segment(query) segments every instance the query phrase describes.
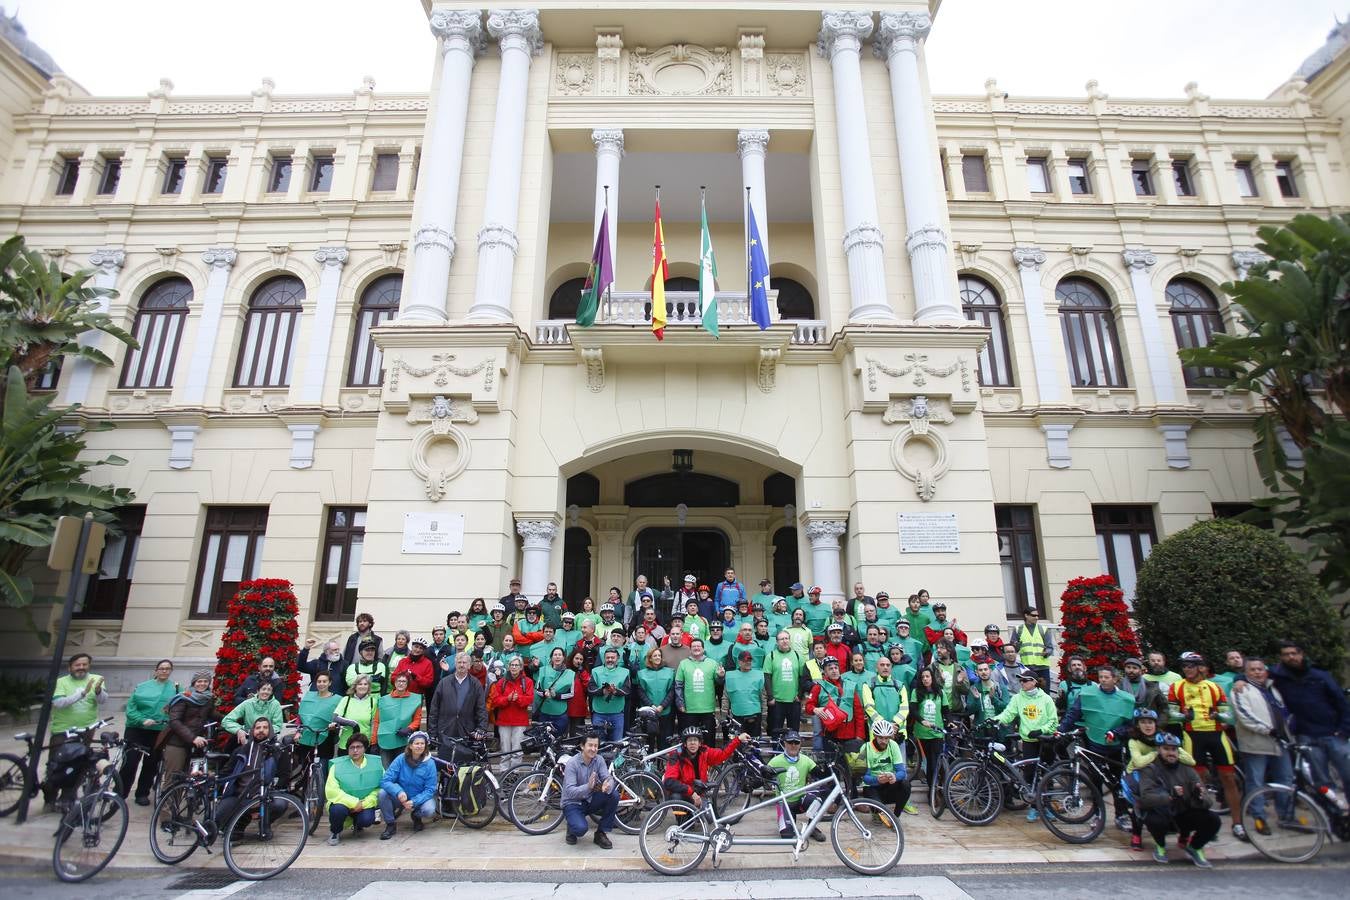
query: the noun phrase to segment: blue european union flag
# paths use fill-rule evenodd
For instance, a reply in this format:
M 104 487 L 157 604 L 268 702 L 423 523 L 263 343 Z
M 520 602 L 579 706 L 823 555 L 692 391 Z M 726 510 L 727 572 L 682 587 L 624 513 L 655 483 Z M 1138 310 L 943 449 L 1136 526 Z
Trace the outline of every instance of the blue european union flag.
M 771 323 L 767 291 L 769 269 L 763 248 L 752 205 L 747 204 L 749 241 L 748 253 L 749 261 L 749 279 L 750 317 L 762 330 L 767 329 Z

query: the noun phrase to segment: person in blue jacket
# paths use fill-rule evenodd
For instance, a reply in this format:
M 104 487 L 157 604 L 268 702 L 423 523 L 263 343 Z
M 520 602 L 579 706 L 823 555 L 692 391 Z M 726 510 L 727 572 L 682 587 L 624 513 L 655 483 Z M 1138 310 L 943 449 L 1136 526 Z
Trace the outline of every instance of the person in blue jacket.
M 377 801 L 385 827 L 379 838 L 386 841 L 397 833 L 396 817 L 406 810 L 410 813 L 414 832 L 420 832 L 424 826 L 423 820 L 436 814 L 437 767 L 429 751 L 429 740 L 427 732 L 418 730 L 410 736 L 404 752 L 396 758 L 385 772 L 381 781 Z
M 1292 730 L 1296 737 L 1305 739 L 1314 747 L 1312 757 L 1319 771 L 1315 773 L 1320 785 L 1329 783 L 1328 762 L 1337 769 L 1344 784 L 1350 785 L 1350 704 L 1341 688 L 1327 671 L 1313 667 L 1299 644 L 1288 640 L 1280 642 L 1280 663 L 1270 672 L 1292 718 Z

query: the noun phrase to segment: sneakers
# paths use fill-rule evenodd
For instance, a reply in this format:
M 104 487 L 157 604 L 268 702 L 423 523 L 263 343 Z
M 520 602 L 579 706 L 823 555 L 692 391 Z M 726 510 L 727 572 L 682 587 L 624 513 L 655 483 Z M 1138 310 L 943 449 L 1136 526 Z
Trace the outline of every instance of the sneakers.
M 567 832 L 565 840 L 566 844 L 573 846 L 577 844 L 578 840 L 577 835 Z
M 1184 851 L 1196 867 L 1209 869 L 1214 867 L 1206 858 L 1202 849 L 1187 846 Z
M 418 816 L 412 816 L 412 829 L 414 833 L 421 832 L 425 826 L 422 818 Z
M 147 797 L 143 797 L 137 796 L 134 801 L 137 806 L 146 807 L 150 806 L 152 801 Z
M 918 816 L 918 808 L 911 802 L 907 802 L 903 808 L 903 813 Z
M 1232 825 L 1231 831 L 1234 837 L 1243 842 L 1251 842 L 1244 827 L 1241 823 Z
M 1115 821 L 1115 826 L 1120 830 L 1126 832 L 1131 830 L 1132 823 L 1129 815 L 1125 814 L 1116 816 Z
M 794 830 L 790 827 L 785 827 L 780 829 L 779 833 L 781 839 L 792 839 L 796 836 Z
M 819 828 L 814 828 L 809 835 L 811 839 L 818 842 L 825 842 L 826 838 Z
M 1141 835 L 1132 834 L 1130 840 L 1130 850 L 1138 852 L 1142 852 L 1142 839 Z
M 610 850 L 613 846 L 612 842 L 606 833 L 597 830 L 594 837 L 594 843 L 602 849 L 606 850 Z
M 380 840 L 389 840 L 397 833 L 397 825 L 391 822 L 385 826 L 384 830 L 380 833 Z
M 1026 821 L 1030 823 L 1038 822 L 1039 818 L 1039 814 L 1036 808 L 1034 807 L 1029 808 L 1026 817 Z
M 327 842 L 329 846 L 338 846 L 340 842 L 340 837 L 338 833 L 331 833 L 329 837 Z
M 1270 836 L 1272 832 L 1269 825 L 1264 817 L 1255 817 L 1253 823 L 1255 831 L 1259 834 L 1265 836 Z
M 1155 843 L 1152 857 L 1155 862 L 1161 864 L 1168 864 L 1169 861 L 1167 856 L 1165 847 L 1163 845 Z

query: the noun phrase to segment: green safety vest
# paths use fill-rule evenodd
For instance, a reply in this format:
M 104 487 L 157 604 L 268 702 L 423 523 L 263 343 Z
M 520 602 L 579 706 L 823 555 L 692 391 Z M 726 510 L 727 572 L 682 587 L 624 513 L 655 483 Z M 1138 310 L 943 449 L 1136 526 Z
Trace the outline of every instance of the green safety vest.
M 802 657 L 797 651 L 791 649 L 784 653 L 775 648 L 765 655 L 763 670 L 770 678 L 772 700 L 779 702 L 792 702 L 798 699 L 800 673 L 804 664 Z
M 681 661 L 676 677 L 684 684 L 684 699 L 686 712 L 690 714 L 704 714 L 714 712 L 716 704 L 715 688 L 717 663 L 706 658 L 701 662 L 696 662 L 691 658 Z
M 591 684 L 600 686 L 611 685 L 617 688 L 624 688 L 631 677 L 628 669 L 617 665 L 614 667 L 600 666 L 591 670 Z M 609 697 L 597 693 L 592 696 L 591 707 L 594 713 L 609 714 L 623 712 L 628 697 L 619 694 Z
M 384 692 L 389 671 L 383 663 L 378 661 L 368 664 L 358 661 L 349 665 L 345 675 L 345 684 L 350 688 L 360 676 L 364 675 L 368 677 L 371 683 L 371 695 L 377 697 Z
M 362 800 L 379 788 L 384 772 L 379 758 L 368 754 L 363 759 L 364 765 L 358 767 L 348 756 L 343 755 L 334 758 L 331 763 L 338 783 L 343 792 Z
M 536 681 L 536 695 L 541 697 L 544 690 L 551 690 L 557 693 L 564 693 L 574 685 L 575 673 L 569 668 L 564 667 L 561 671 L 550 668 L 541 670 Z M 539 710 L 542 714 L 556 717 L 566 713 L 568 700 L 554 698 L 541 700 Z
M 53 707 L 51 711 L 51 732 L 55 734 L 73 728 L 81 728 L 92 724 L 98 720 L 96 694 L 90 689 L 80 700 L 69 706 L 62 708 Z M 58 678 L 53 698 L 61 698 L 77 694 L 89 684 L 92 678 L 99 677 L 92 674 L 78 680 L 68 674 Z
M 824 636 L 826 627 L 832 618 L 832 607 L 822 602 L 818 604 L 808 604 L 803 607 L 805 615 L 805 624 L 811 631 L 814 636 Z
M 846 714 L 846 721 L 853 721 L 853 699 L 858 688 L 856 684 L 851 684 L 841 679 L 842 689 L 836 687 L 826 679 L 819 680 L 820 690 L 820 699 L 832 700 Z M 844 701 L 847 694 L 847 702 Z
M 891 638 L 896 637 L 896 630 L 895 626 L 901 617 L 901 612 L 897 607 L 893 606 L 882 607 L 878 605 L 876 608 L 877 614 L 877 623 L 887 629 Z
M 725 681 L 725 692 L 729 699 L 730 714 L 734 716 L 758 716 L 761 710 L 764 681 L 763 674 L 759 670 L 742 671 L 738 669 L 726 672 Z
M 1136 701 L 1130 692 L 1117 688 L 1109 693 L 1102 690 L 1099 685 L 1091 684 L 1079 691 L 1077 695 L 1088 739 L 1092 744 L 1116 746 L 1123 741 L 1119 738 L 1108 743 L 1106 735 L 1108 731 L 1119 730 L 1131 721 Z
M 905 727 L 905 723 L 908 718 L 909 704 L 907 689 L 892 677 L 884 681 L 879 678 L 866 689 L 863 700 L 871 700 L 869 713 L 877 717 L 896 723 L 903 734 Z
M 1046 642 L 1044 629 L 1039 625 L 1032 629 L 1023 624 L 1017 631 L 1017 642 L 1019 658 L 1023 666 L 1044 668 L 1049 666 L 1051 661 L 1045 652 Z
M 675 670 L 663 666 L 657 669 L 645 668 L 639 671 L 637 678 L 648 698 L 654 701 L 659 701 L 665 698 L 669 692 L 675 676 Z M 673 715 L 672 705 L 665 706 L 660 715 L 664 718 Z
M 351 696 L 344 698 L 339 709 L 335 710 L 335 715 L 352 720 L 358 723 L 359 728 L 354 729 L 349 726 L 344 726 L 339 735 L 337 746 L 345 748 L 346 742 L 350 736 L 358 730 L 367 737 L 371 737 L 371 725 L 374 715 L 377 698 L 373 693 L 367 695 L 364 700 Z
M 298 714 L 303 726 L 298 741 L 302 746 L 314 746 L 326 739 L 328 734 L 327 727 L 332 721 L 333 714 L 339 702 L 343 699 L 341 695 L 333 694 L 326 698 L 322 698 L 314 691 L 309 691 L 301 699 L 298 710 Z
M 377 741 L 379 747 L 384 750 L 396 750 L 406 746 L 408 740 L 399 736 L 397 730 L 408 727 L 422 702 L 422 697 L 414 692 L 405 697 L 395 697 L 388 695 L 381 697 L 378 702 L 379 718 Z
M 866 772 L 873 775 L 895 774 L 895 764 L 905 764 L 902 742 L 892 739 L 884 750 L 877 749 L 873 741 L 869 739 L 864 745 L 863 754 Z
M 874 673 L 876 669 L 876 663 L 878 659 L 888 654 L 889 650 L 889 644 L 875 645 L 868 643 L 863 643 L 862 650 L 865 661 L 865 668 L 868 673 Z

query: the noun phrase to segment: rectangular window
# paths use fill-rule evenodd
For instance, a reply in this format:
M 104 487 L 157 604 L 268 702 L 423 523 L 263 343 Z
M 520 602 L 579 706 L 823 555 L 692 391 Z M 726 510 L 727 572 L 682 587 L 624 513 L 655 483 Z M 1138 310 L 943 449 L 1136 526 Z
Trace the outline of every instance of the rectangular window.
M 984 154 L 963 154 L 961 159 L 963 180 L 966 191 L 977 193 L 987 193 L 989 189 L 985 158 Z
M 166 164 L 165 176 L 162 186 L 162 193 L 168 195 L 177 195 L 182 193 L 184 185 L 186 170 L 186 160 L 182 158 L 168 158 Z
M 1277 184 L 1282 197 L 1289 198 L 1295 198 L 1299 196 L 1293 161 L 1287 160 L 1275 161 L 1275 169 Z
M 1178 197 L 1193 197 L 1197 195 L 1190 170 L 1190 161 L 1183 159 L 1172 160 L 1171 167 L 1175 188 Z
M 206 525 L 200 552 L 192 615 L 199 617 L 224 617 L 240 582 L 259 578 L 268 513 L 268 507 L 208 507 Z
M 331 188 L 333 176 L 334 160 L 333 156 L 315 156 L 312 160 L 313 169 L 310 188 L 311 192 L 328 192 Z
M 333 507 L 328 509 L 323 555 L 321 561 L 321 580 L 318 604 L 315 615 L 316 620 L 337 621 L 348 621 L 356 614 L 357 588 L 362 560 L 366 512 L 365 508 Z
M 1030 193 L 1051 193 L 1051 185 L 1047 160 L 1041 156 L 1027 159 L 1027 176 Z
M 291 177 L 292 161 L 289 156 L 279 156 L 272 159 L 272 166 L 268 189 L 268 193 L 284 193 L 288 191 Z
M 395 153 L 381 153 L 376 155 L 372 179 L 371 192 L 384 192 L 396 190 L 397 185 L 399 162 L 399 156 Z
M 115 194 L 120 181 L 121 159 L 116 157 L 105 157 L 103 164 L 103 169 L 98 188 L 97 193 L 105 196 Z
M 997 535 L 1005 598 L 1005 609 L 1009 618 L 1020 618 L 1023 612 L 1035 608 L 1043 617 L 1046 613 L 1035 523 L 1035 507 L 1027 505 L 995 505 Z
M 61 171 L 57 181 L 55 193 L 59 196 L 68 196 L 74 193 L 78 181 L 79 171 L 79 160 L 75 158 L 63 158 L 61 165 Z
M 1067 160 L 1068 177 L 1071 193 L 1075 195 L 1088 195 L 1092 193 L 1091 184 L 1088 172 L 1088 160 L 1081 158 L 1075 158 Z
M 121 619 L 125 612 L 130 588 L 133 581 L 138 546 L 145 516 L 146 506 L 127 506 L 117 510 L 121 535 L 112 536 L 111 531 L 106 539 L 97 572 L 90 579 L 83 604 L 76 614 L 83 617 Z
M 34 384 L 34 390 L 55 390 L 59 381 L 63 356 L 52 355 L 45 366 L 37 373 Z
M 1136 196 L 1154 196 L 1155 192 L 1151 170 L 1152 160 L 1145 158 L 1132 159 L 1131 168 L 1131 175 Z
M 223 193 L 228 167 L 227 157 L 208 157 L 207 168 L 203 185 L 203 194 L 218 194 Z
M 1239 194 L 1242 198 L 1255 198 L 1259 196 L 1259 192 L 1253 169 L 1252 161 L 1237 161 L 1234 167 Z
M 1145 505 L 1124 505 L 1120 506 L 1094 506 L 1093 510 L 1100 564 L 1103 571 L 1111 574 L 1116 580 L 1129 604 L 1133 602 L 1139 569 L 1157 541 L 1152 507 Z

